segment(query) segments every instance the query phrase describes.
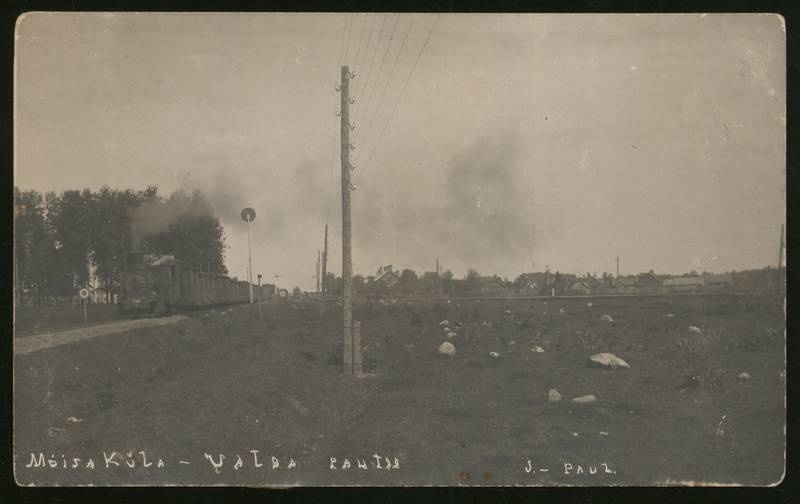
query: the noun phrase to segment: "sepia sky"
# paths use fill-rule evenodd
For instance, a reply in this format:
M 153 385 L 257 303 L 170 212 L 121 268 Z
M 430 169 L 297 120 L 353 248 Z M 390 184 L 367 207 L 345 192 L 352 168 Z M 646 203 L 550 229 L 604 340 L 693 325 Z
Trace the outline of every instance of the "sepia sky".
M 329 270 L 341 273 L 341 222 L 338 99 L 339 64 L 348 63 L 356 75 L 351 84 L 356 191 L 352 192 L 354 272 L 371 275 L 382 265 L 432 271 L 435 256 L 459 277 L 470 267 L 512 279 L 524 271 L 614 272 L 616 255 L 621 257 L 621 272 L 683 273 L 693 269 L 719 272 L 777 264 L 780 228 L 785 219 L 785 36 L 782 19 L 774 15 L 585 15 L 369 14 L 118 14 L 32 13 L 19 18 L 16 35 L 15 182 L 21 189 L 55 190 L 108 187 L 140 189 L 155 183 L 164 195 L 177 188 L 202 190 L 209 196 L 226 229 L 230 274 L 245 278 L 248 236 L 239 215 L 242 206 L 253 206 L 253 270 L 283 287 L 311 289 L 325 222 L 330 223 Z

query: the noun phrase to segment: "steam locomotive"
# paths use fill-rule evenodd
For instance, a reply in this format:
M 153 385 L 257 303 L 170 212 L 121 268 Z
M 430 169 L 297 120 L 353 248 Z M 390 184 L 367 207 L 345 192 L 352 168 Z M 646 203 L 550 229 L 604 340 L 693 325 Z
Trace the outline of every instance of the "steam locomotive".
M 173 256 L 146 256 L 142 251 L 136 250 L 129 253 L 127 263 L 127 270 L 121 274 L 117 307 L 120 313 L 163 315 L 179 309 L 218 305 L 244 303 L 250 301 L 250 287 L 248 282 L 235 279 L 222 274 L 204 272 L 193 266 L 176 261 Z M 271 294 L 263 287 L 260 298 L 257 286 L 253 285 L 253 295 L 255 299 L 271 299 Z

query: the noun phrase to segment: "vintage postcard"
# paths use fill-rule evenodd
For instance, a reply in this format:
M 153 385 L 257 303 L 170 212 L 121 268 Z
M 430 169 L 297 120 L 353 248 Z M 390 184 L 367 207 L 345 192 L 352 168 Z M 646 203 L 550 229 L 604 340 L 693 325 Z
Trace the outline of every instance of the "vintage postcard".
M 15 36 L 14 125 L 14 476 L 21 486 L 592 486 L 777 485 L 785 474 L 786 35 L 783 17 L 770 14 L 115 13 L 31 12 L 18 17 Z

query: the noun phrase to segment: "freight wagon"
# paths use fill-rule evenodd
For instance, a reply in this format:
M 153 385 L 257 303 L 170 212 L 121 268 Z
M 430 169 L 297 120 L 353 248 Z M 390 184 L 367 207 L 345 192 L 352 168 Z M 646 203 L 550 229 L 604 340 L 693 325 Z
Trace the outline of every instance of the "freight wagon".
M 222 274 L 203 272 L 197 268 L 177 261 L 171 256 L 147 257 L 140 251 L 132 251 L 128 258 L 128 270 L 121 274 L 117 309 L 124 313 L 149 313 L 160 315 L 179 309 L 250 302 L 250 288 L 248 282 L 238 280 Z M 253 296 L 257 299 L 257 287 L 253 286 Z

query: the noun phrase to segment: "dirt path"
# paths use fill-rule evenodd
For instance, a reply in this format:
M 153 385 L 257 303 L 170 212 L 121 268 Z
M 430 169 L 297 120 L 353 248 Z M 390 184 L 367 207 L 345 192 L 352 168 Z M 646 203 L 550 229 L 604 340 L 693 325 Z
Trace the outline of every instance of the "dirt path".
M 63 331 L 52 332 L 17 338 L 14 341 L 14 354 L 28 354 L 45 349 L 68 344 L 84 340 L 112 334 L 124 332 L 136 329 L 173 324 L 186 318 L 182 315 L 175 315 L 171 317 L 148 319 L 131 320 Z

